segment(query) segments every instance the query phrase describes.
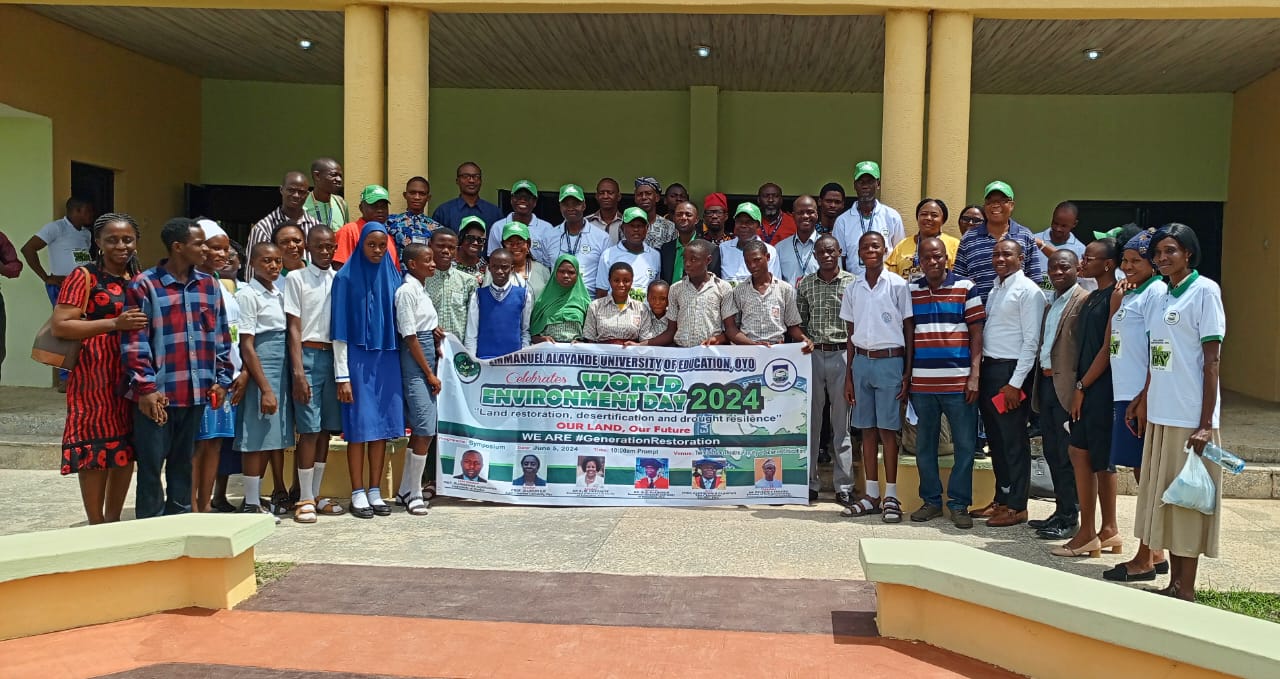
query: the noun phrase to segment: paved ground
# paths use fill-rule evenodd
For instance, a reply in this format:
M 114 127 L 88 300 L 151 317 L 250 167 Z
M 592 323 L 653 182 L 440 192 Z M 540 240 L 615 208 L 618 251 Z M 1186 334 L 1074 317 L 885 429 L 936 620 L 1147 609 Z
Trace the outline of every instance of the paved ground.
M 257 548 L 258 560 L 418 567 L 650 575 L 716 575 L 775 578 L 862 579 L 856 542 L 861 536 L 950 540 L 1031 562 L 1092 577 L 1131 554 L 1135 542 L 1129 539 L 1124 556 L 1106 554 L 1100 559 L 1060 559 L 1047 554 L 1053 543 L 1038 540 L 1026 526 L 996 529 L 979 524 L 971 531 L 960 531 L 941 519 L 924 524 L 885 525 L 877 517 L 842 519 L 829 501 L 812 507 L 640 508 L 557 508 L 508 506 L 440 498 L 427 517 L 411 517 L 398 510 L 386 518 L 325 517 L 310 527 L 286 521 Z M 1225 500 L 1222 528 L 1222 558 L 1203 560 L 1201 584 L 1218 589 L 1245 589 L 1280 592 L 1280 570 L 1274 565 L 1274 545 L 1280 541 L 1280 502 L 1269 500 Z M 76 480 L 50 472 L 0 470 L 0 534 L 66 527 L 83 523 Z M 1122 532 L 1131 534 L 1135 498 L 1121 496 L 1118 503 Z M 1033 502 L 1032 516 L 1050 514 L 1050 503 Z

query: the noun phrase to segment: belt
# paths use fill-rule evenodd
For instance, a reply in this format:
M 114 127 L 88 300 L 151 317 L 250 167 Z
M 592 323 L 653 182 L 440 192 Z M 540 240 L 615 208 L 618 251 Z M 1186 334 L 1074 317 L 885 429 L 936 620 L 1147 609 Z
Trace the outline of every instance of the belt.
M 855 354 L 864 356 L 873 359 L 877 359 L 901 357 L 905 356 L 905 347 L 895 347 L 887 349 L 869 350 L 860 347 L 854 346 L 854 350 Z
M 1052 378 L 1054 374 L 1052 368 L 1042 368 L 1041 373 L 1042 371 L 1042 376 L 1048 378 Z
M 303 348 L 307 348 L 328 351 L 332 349 L 332 345 L 326 342 L 310 341 L 305 341 L 301 343 Z
M 991 358 L 989 357 L 985 357 L 982 359 L 982 363 L 987 364 L 993 364 L 997 365 L 1001 364 L 1016 363 L 1018 359 Z
M 845 351 L 847 348 L 847 344 L 827 343 L 814 343 L 814 349 L 820 351 Z

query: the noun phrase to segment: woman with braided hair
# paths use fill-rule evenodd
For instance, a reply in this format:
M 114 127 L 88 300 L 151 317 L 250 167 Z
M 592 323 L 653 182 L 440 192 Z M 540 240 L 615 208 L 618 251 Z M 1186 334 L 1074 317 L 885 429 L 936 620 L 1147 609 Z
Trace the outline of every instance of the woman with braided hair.
M 126 288 L 139 269 L 136 257 L 139 226 L 128 214 L 110 213 L 98 217 L 93 226 L 92 263 L 77 268 L 63 281 L 51 321 L 51 332 L 59 338 L 82 341 L 77 361 L 68 378 L 66 391 L 68 411 L 63 440 L 61 474 L 78 474 L 86 515 L 90 524 L 118 521 L 131 481 L 135 457 L 132 439 L 132 405 L 121 393 L 124 376 L 119 331 L 145 329 L 149 320 L 138 308 L 126 309 Z

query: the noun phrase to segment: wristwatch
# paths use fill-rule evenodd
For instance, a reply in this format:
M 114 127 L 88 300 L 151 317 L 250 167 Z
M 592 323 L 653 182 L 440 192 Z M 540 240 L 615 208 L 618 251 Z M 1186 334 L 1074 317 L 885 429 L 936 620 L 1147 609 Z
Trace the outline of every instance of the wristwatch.
M 1085 387 L 1084 386 L 1083 382 L 1078 380 L 1075 384 L 1075 390 L 1079 391 L 1083 391 Z

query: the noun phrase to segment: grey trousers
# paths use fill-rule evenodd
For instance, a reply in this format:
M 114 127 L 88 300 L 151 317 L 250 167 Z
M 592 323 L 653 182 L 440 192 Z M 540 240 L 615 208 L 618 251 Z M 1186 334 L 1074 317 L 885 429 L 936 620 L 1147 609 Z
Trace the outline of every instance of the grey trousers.
M 844 390 L 848 369 L 845 351 L 823 351 L 815 349 L 811 355 L 812 379 L 810 384 L 811 410 L 808 427 L 810 436 L 809 475 L 809 490 L 820 490 L 820 478 L 817 463 L 821 442 L 821 426 L 824 409 L 829 402 L 832 430 L 832 442 L 834 473 L 833 482 L 836 490 L 853 486 L 852 467 L 853 455 L 849 429 L 849 405 L 845 399 Z

